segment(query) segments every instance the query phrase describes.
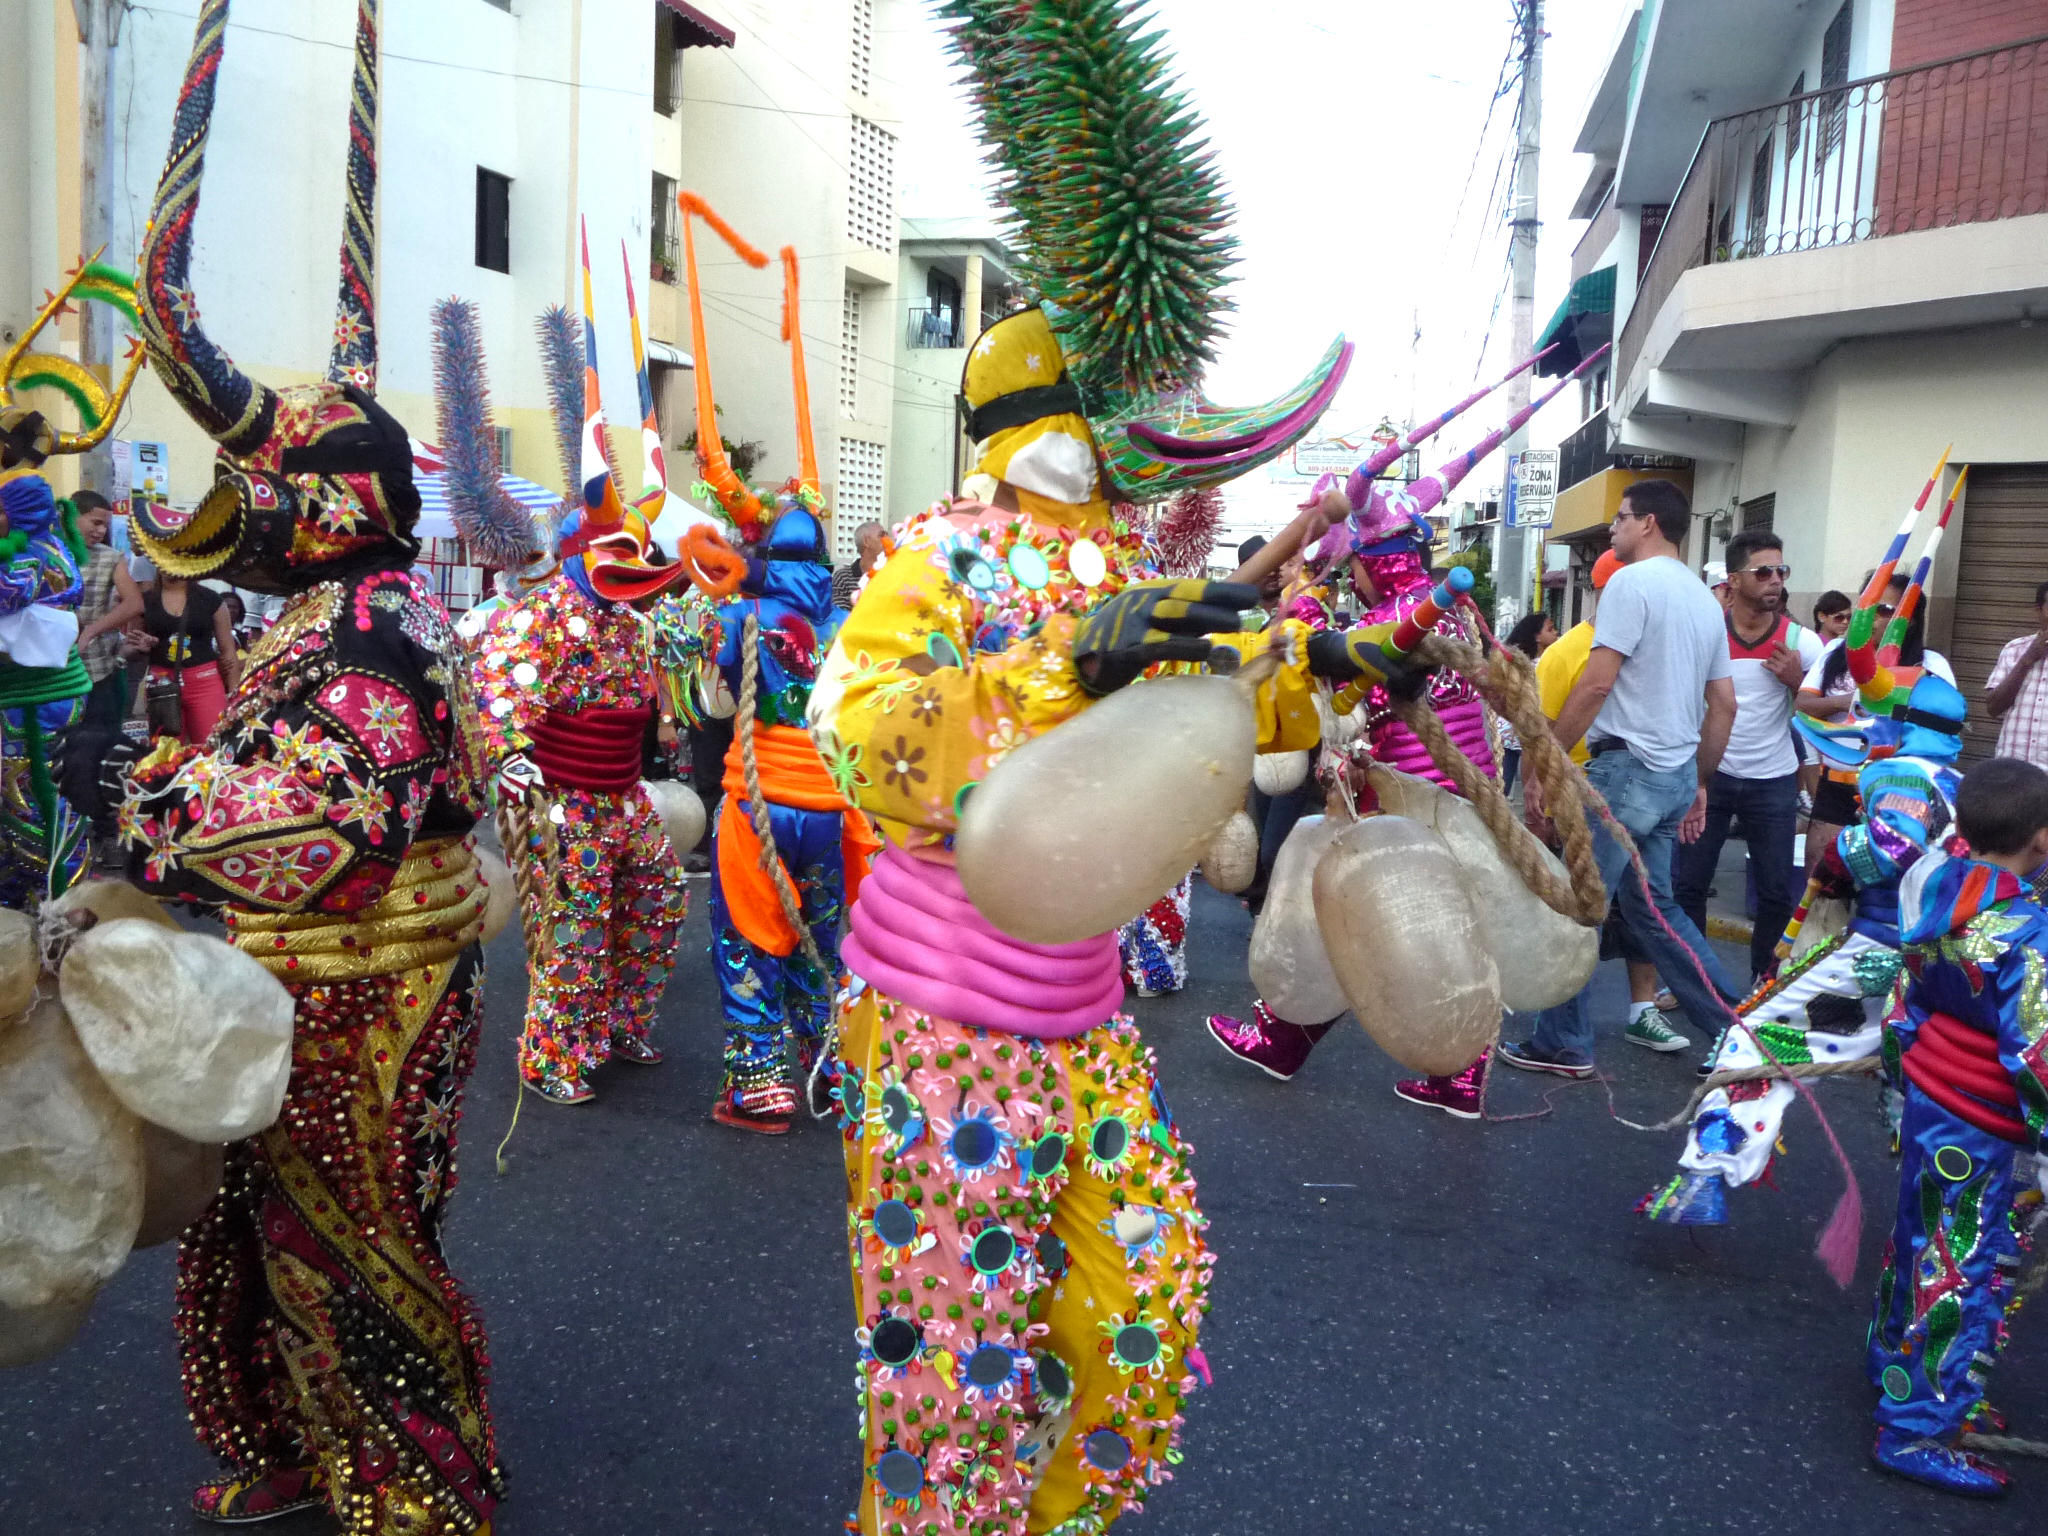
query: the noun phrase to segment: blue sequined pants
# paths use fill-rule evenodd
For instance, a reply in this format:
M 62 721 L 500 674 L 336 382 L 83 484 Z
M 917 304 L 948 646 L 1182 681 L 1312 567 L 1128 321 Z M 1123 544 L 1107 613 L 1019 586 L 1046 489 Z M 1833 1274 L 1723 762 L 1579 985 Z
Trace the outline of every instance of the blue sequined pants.
M 839 932 L 845 906 L 841 814 L 770 805 L 771 828 L 776 848 L 795 888 L 801 915 L 830 971 L 821 975 L 800 950 L 786 956 L 774 956 L 745 939 L 730 921 L 720 880 L 718 838 L 713 838 L 710 902 L 713 965 L 720 989 L 725 1023 L 726 1088 L 748 1089 L 783 1080 L 785 1029 L 796 1037 L 801 1050 L 813 1049 L 830 1019 L 839 978 Z
M 1985 1380 L 2004 1338 L 2003 1316 L 2019 1268 L 2019 1246 L 2012 1218 L 2015 1146 L 1964 1122 L 1908 1083 L 1901 1134 L 1902 1155 L 1897 1216 L 1884 1256 L 1867 1350 L 1867 1368 L 1879 1394 L 1875 1415 L 1879 1427 L 1951 1445 L 1983 1395 Z

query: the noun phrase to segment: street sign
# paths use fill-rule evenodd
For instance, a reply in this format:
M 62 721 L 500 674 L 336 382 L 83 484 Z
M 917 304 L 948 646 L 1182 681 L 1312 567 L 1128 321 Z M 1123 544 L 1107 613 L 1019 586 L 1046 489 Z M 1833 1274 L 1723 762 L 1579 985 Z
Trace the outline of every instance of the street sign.
M 1555 447 L 1524 450 L 1514 461 L 1511 478 L 1513 489 L 1510 521 L 1518 527 L 1548 527 L 1551 523 L 1558 488 L 1559 450 Z
M 1327 473 L 1345 475 L 1369 455 L 1364 448 L 1338 440 L 1302 441 L 1292 449 L 1295 474 L 1312 478 Z

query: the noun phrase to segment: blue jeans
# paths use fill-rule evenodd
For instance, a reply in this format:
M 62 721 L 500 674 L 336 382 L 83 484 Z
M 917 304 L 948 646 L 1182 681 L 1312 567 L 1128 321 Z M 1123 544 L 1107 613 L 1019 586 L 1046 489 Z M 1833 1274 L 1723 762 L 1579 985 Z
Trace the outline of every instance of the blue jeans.
M 1678 906 L 1671 885 L 1671 865 L 1679 824 L 1692 805 L 1698 786 L 1693 761 L 1671 771 L 1654 770 L 1625 749 L 1597 755 L 1586 766 L 1586 776 L 1634 840 L 1647 872 L 1655 909 L 1646 899 L 1625 851 L 1599 819 L 1592 819 L 1594 853 L 1610 898 L 1619 896 L 1623 917 L 1694 1024 L 1710 1034 L 1718 1033 L 1727 1016 L 1713 992 L 1732 1002 L 1742 995 L 1696 927 Z M 1531 1041 L 1543 1054 L 1592 1062 L 1594 1036 L 1585 1001 L 1590 984 L 1570 1001 L 1538 1014 Z M 1695 956 L 1713 990 L 1703 987 L 1694 963 Z
M 1797 903 L 1793 888 L 1798 782 L 1797 771 L 1780 777 L 1744 780 L 1716 771 L 1709 783 L 1705 828 L 1699 840 L 1678 849 L 1674 885 L 1678 903 L 1697 928 L 1704 929 L 1706 900 L 1733 820 L 1740 822 L 1756 887 L 1757 905 L 1750 946 L 1751 975 L 1763 974 L 1773 963 L 1775 947 Z

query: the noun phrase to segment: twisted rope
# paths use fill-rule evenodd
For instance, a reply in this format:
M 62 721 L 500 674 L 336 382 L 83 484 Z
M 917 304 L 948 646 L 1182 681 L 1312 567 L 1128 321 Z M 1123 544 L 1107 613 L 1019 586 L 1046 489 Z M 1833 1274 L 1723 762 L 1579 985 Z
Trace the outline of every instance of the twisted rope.
M 542 807 L 542 797 L 538 789 L 530 789 L 516 799 L 501 793 L 497 813 L 498 827 L 520 906 L 522 932 L 525 938 L 530 978 L 544 963 L 551 943 L 551 926 L 545 922 L 545 903 L 559 860 L 559 834 Z M 524 1098 L 524 1086 L 515 1049 L 514 1111 L 495 1153 L 495 1172 L 501 1177 L 510 1170 L 505 1152 L 516 1130 Z
M 1617 1114 L 1613 1117 L 1626 1128 L 1651 1132 L 1662 1132 L 1688 1125 L 1707 1094 L 1729 1084 L 1747 1081 L 1813 1079 L 1841 1076 L 1873 1076 L 1882 1071 L 1882 1063 L 1874 1057 L 1839 1062 L 1773 1063 L 1752 1067 L 1717 1070 L 1701 1081 L 1682 1110 L 1661 1122 L 1649 1125 L 1639 1124 Z

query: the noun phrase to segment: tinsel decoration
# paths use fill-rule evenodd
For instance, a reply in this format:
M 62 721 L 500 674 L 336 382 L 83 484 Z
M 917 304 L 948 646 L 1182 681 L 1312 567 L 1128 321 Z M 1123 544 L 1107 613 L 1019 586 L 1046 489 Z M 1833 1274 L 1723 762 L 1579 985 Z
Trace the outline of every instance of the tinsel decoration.
M 1119 395 L 1166 392 L 1191 385 L 1213 353 L 1227 305 L 1218 292 L 1235 257 L 1235 239 L 1226 232 L 1232 211 L 1197 114 L 1172 81 L 1159 30 L 1145 30 L 1136 0 L 940 0 L 938 9 L 964 66 L 997 179 L 998 197 L 1010 213 L 1027 278 L 1052 307 L 1051 317 L 1092 413 L 1110 407 Z
M 451 297 L 436 304 L 433 311 L 435 394 L 440 445 L 445 461 L 444 484 L 452 518 L 476 558 L 488 567 L 518 571 L 537 554 L 534 520 L 501 486 L 499 454 L 492 424 L 485 365 L 474 305 Z
M 1224 512 L 1224 497 L 1219 489 L 1207 487 L 1179 492 L 1156 513 L 1150 535 L 1163 573 L 1177 577 L 1197 577 L 1205 575 Z
M 100 261 L 94 260 L 83 264 L 76 274 L 76 282 L 70 289 L 70 299 L 75 300 L 91 300 L 106 304 L 122 315 L 132 327 L 137 323 L 134 280 L 132 276 Z
M 583 401 L 583 344 L 579 318 L 565 306 L 553 305 L 543 310 L 537 322 L 547 392 L 554 424 L 564 487 L 579 487 Z

